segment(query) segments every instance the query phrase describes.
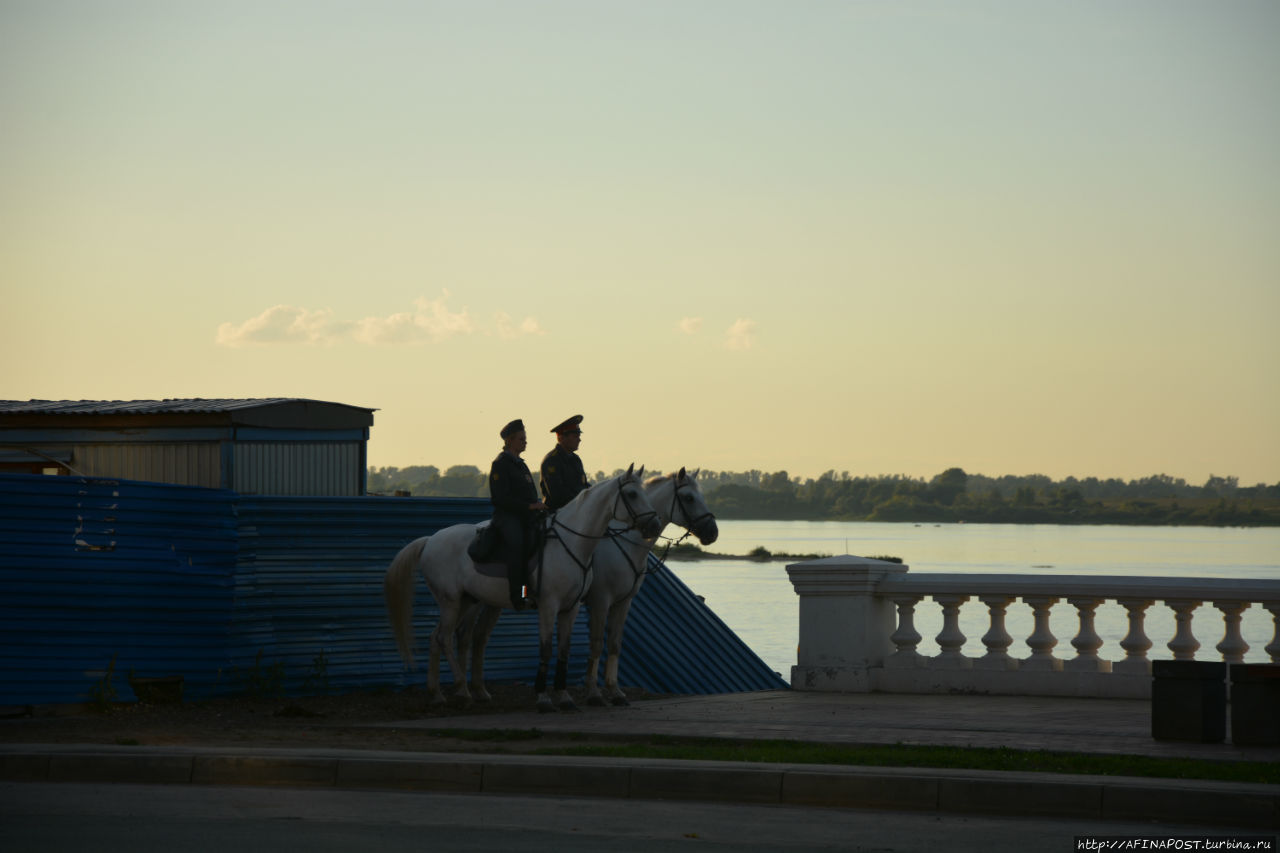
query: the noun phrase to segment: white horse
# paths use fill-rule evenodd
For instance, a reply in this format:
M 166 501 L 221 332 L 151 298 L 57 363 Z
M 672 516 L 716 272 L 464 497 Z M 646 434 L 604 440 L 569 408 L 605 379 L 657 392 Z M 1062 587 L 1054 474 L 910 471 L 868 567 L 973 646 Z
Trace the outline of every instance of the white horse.
M 673 521 L 697 537 L 703 545 L 711 545 L 718 537 L 718 526 L 696 482 L 696 473 L 688 475 L 683 467 L 677 474 L 655 477 L 645 483 L 644 492 L 657 513 L 658 529 L 651 534 L 611 523 L 607 536 L 612 541 L 599 546 L 594 553 L 592 567 L 593 579 L 585 599 L 589 612 L 590 647 L 586 672 L 587 700 L 590 705 L 606 705 L 598 685 L 598 671 L 606 625 L 609 630 L 605 685 L 614 706 L 630 704 L 617 683 L 618 662 L 625 623 L 633 600 L 648 573 L 647 557 L 665 526 Z M 499 608 L 485 607 L 475 616 L 463 617 L 461 643 L 464 662 L 469 649 L 472 660 L 472 687 L 483 692 L 482 658 L 488 638 L 501 613 Z
M 627 472 L 585 490 L 543 522 L 548 534 L 541 560 L 533 559 L 527 585 L 536 591 L 539 621 L 539 664 L 535 686 L 538 710 L 554 710 L 557 705 L 545 691 L 554 630 L 558 630 L 558 651 L 555 684 L 560 709 L 569 710 L 576 708 L 566 689 L 571 630 L 583 597 L 591 584 L 590 558 L 612 521 L 639 528 L 642 535 L 655 536 L 661 529 L 657 513 L 640 485 L 643 469 L 635 473 L 633 464 Z M 455 635 L 463 615 L 479 603 L 493 609 L 493 622 L 501 608 L 511 606 L 505 572 L 482 573 L 467 552 L 478 525 L 462 523 L 414 541 L 403 548 L 390 565 L 383 584 L 388 613 L 401 657 L 412 666 L 412 613 L 416 570 L 420 570 L 439 607 L 439 620 L 431 636 L 427 686 L 432 704 L 446 701 L 439 685 L 439 655 L 443 651 L 451 667 L 459 699 L 470 702 L 471 696 L 455 650 Z M 482 651 L 474 657 L 474 667 L 479 669 L 479 699 L 489 699 L 483 684 Z
M 618 665 L 624 627 L 633 600 L 648 573 L 647 558 L 657 539 L 614 525 L 610 525 L 610 543 L 604 544 L 595 552 L 593 564 L 594 580 L 586 599 L 589 614 L 590 648 L 586 671 L 587 703 L 593 705 L 606 704 L 597 682 L 599 663 L 606 624 L 608 628 L 608 644 L 605 671 L 605 687 L 610 703 L 619 706 L 630 704 L 618 684 Z M 645 484 L 645 492 L 657 511 L 661 529 L 674 522 L 697 537 L 702 545 L 711 545 L 718 537 L 718 526 L 696 482 L 696 472 L 689 476 L 683 467 L 678 474 L 653 478 Z

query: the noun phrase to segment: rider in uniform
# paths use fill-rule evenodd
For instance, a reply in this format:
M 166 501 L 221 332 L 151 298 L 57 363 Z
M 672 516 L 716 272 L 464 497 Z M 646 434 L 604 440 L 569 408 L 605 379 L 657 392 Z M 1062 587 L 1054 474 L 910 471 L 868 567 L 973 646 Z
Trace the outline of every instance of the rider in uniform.
M 541 488 L 547 507 L 554 511 L 565 505 L 588 486 L 583 464 L 576 452 L 580 444 L 582 415 L 574 415 L 552 429 L 557 436 L 557 444 L 543 459 L 541 465 Z
M 520 456 L 528 446 L 524 425 L 520 419 L 515 419 L 502 428 L 500 435 L 504 442 L 504 448 L 491 465 L 489 482 L 491 499 L 494 509 L 491 523 L 498 532 L 503 543 L 508 569 L 509 590 L 512 606 L 517 610 L 524 609 L 527 603 L 522 593 L 525 577 L 527 554 L 539 513 L 548 509 L 539 498 L 530 470 Z

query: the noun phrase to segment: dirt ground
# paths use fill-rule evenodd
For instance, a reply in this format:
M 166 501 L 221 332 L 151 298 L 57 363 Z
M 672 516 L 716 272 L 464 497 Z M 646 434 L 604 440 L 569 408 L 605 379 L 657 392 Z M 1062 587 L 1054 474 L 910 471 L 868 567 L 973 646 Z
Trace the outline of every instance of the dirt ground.
M 425 689 L 359 691 L 340 695 L 272 699 L 229 697 L 177 704 L 118 703 L 105 712 L 89 706 L 6 708 L 0 720 L 0 743 L 125 745 L 309 747 L 414 751 L 526 752 L 563 743 L 536 731 L 540 716 L 534 708 L 534 689 L 527 685 L 488 685 L 494 700 L 465 707 L 452 703 L 446 708 L 428 706 Z M 528 713 L 528 729 L 494 733 L 484 740 L 457 738 L 417 728 L 369 727 L 365 724 L 461 716 L 468 719 L 467 728 L 484 729 L 485 715 L 523 711 Z M 639 689 L 625 691 L 633 703 L 658 697 Z M 570 691 L 581 706 L 581 691 Z M 582 713 L 607 712 L 593 707 Z M 457 729 L 456 718 L 448 724 Z

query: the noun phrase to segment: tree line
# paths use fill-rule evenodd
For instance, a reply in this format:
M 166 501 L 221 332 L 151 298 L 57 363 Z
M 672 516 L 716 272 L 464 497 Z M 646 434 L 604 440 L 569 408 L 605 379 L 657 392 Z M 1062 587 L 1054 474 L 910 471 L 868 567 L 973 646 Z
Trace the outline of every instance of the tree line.
M 1201 486 L 1162 474 L 1133 480 L 1068 477 L 1060 481 L 1040 474 L 991 477 L 951 468 L 929 479 L 899 475 L 857 476 L 830 470 L 816 478 L 792 478 L 787 471 L 701 471 L 698 479 L 712 512 L 724 519 L 905 521 L 1000 523 L 1078 523 L 1240 525 L 1280 525 L 1280 483 L 1242 487 L 1235 476 L 1211 476 Z M 488 497 L 487 473 L 475 466 L 459 465 L 444 470 L 431 466 L 369 468 L 369 493 L 423 496 Z M 597 483 L 622 471 L 607 475 L 600 470 L 591 478 Z

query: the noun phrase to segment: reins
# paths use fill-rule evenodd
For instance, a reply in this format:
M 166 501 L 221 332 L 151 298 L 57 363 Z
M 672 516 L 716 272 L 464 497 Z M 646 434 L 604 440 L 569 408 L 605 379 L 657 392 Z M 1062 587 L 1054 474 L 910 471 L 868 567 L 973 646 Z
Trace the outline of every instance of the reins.
M 606 528 L 605 534 L 597 536 L 578 531 L 558 519 L 558 510 L 549 516 L 547 532 L 548 538 L 556 538 L 563 542 L 565 551 L 582 572 L 582 588 L 577 599 L 582 600 L 586 594 L 586 578 L 591 568 L 589 559 L 585 563 L 576 556 L 569 544 L 558 531 L 561 529 L 582 539 L 600 541 L 607 538 L 612 539 L 616 534 Z M 631 519 L 631 525 L 621 532 L 625 533 L 636 528 L 639 524 L 659 516 L 657 511 L 653 510 L 638 514 L 624 493 L 623 482 L 619 480 L 612 516 L 616 516 L 619 502 L 625 507 Z
M 647 550 L 642 567 L 637 566 L 619 540 L 623 540 L 632 545 L 644 544 L 631 541 L 627 535 L 633 528 L 629 528 L 622 530 L 610 530 L 606 535 L 611 539 L 626 561 L 633 574 L 633 585 L 629 595 L 634 595 L 643 577 L 648 574 L 655 573 L 658 569 L 649 567 Z M 671 548 L 678 545 L 693 534 L 693 530 L 708 518 L 714 519 L 714 514 L 708 511 L 690 521 L 686 518 L 687 524 L 681 525 L 685 532 L 677 539 L 659 535 L 660 539 L 667 540 L 662 555 L 657 559 L 663 563 Z M 670 508 L 667 515 L 668 523 L 674 522 L 676 508 L 678 503 L 680 484 L 673 480 L 674 484 Z

